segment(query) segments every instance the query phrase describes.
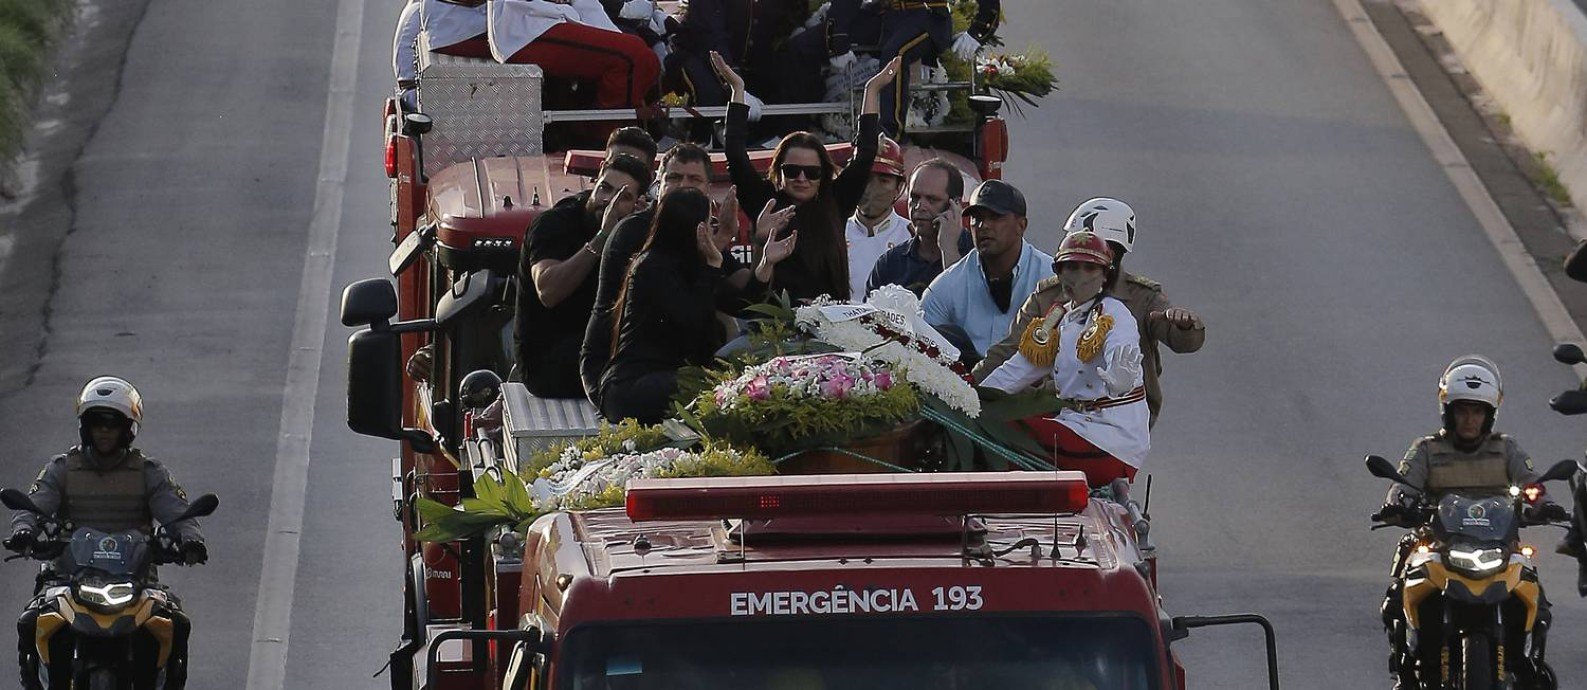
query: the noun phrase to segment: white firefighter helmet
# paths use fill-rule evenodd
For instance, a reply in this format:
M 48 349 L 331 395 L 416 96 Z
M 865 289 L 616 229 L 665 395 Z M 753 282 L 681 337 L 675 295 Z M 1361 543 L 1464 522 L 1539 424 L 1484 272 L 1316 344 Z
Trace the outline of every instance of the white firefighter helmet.
M 1478 355 L 1468 355 L 1454 359 L 1446 369 L 1439 382 L 1439 405 L 1441 414 L 1448 414 L 1449 404 L 1460 401 L 1470 401 L 1486 404 L 1495 414 L 1502 400 L 1502 383 L 1497 366 L 1488 358 Z
M 130 422 L 129 432 L 133 435 L 137 435 L 141 422 L 143 407 L 140 393 L 130 383 L 123 379 L 111 376 L 103 376 L 92 379 L 84 387 L 76 400 L 76 414 L 80 419 L 86 414 L 94 410 L 108 410 L 116 412 L 127 418 Z
M 1126 253 L 1132 249 L 1135 232 L 1135 212 L 1126 202 L 1110 197 L 1097 197 L 1086 201 L 1076 207 L 1065 223 L 1064 228 L 1065 234 L 1088 230 L 1098 235 L 1104 240 L 1118 244 Z

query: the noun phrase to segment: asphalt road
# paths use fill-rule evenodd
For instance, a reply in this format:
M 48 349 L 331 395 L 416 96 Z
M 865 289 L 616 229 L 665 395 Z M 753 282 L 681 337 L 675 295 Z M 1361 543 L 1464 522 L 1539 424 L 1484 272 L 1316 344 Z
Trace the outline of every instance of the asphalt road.
M 1015 152 L 1006 176 L 1028 192 L 1034 241 L 1050 251 L 1069 207 L 1089 195 L 1115 194 L 1136 205 L 1142 230 L 1129 267 L 1164 282 L 1177 302 L 1199 310 L 1209 323 L 1208 345 L 1196 356 L 1167 356 L 1167 408 L 1154 436 L 1152 503 L 1167 605 L 1176 613 L 1259 612 L 1278 624 L 1286 688 L 1386 687 L 1376 612 L 1394 534 L 1366 530 L 1384 488 L 1358 461 L 1367 451 L 1393 456 L 1436 425 L 1434 382 L 1449 358 L 1475 350 L 1496 358 L 1508 391 L 1500 423 L 1541 461 L 1577 455 L 1579 429 L 1548 411 L 1543 401 L 1573 380 L 1548 358 L 1549 339 L 1473 218 L 1406 121 L 1329 2 L 1016 0 L 1007 3 L 1009 46 L 1045 45 L 1057 62 L 1063 90 L 1013 125 Z M 184 597 L 196 621 L 194 687 L 241 688 L 247 672 L 289 349 L 320 160 L 336 3 L 223 1 L 151 4 L 132 34 L 120 86 L 73 168 L 75 217 L 57 252 L 13 253 L 10 266 L 55 266 L 41 347 L 7 347 L 0 357 L 28 364 L 30 375 L 0 390 L 0 483 L 23 486 L 47 457 L 74 442 L 69 400 L 81 382 L 100 372 L 121 372 L 145 390 L 149 411 L 141 445 L 170 464 L 190 492 L 219 492 L 222 510 L 206 523 L 213 560 L 204 568 L 164 575 Z M 385 679 L 371 679 L 400 630 L 400 556 L 384 472 L 391 447 L 346 432 L 341 407 L 344 331 L 332 319 L 323 347 L 285 688 L 381 688 Z M 379 170 L 378 106 L 390 82 L 390 31 L 401 3 L 364 1 L 349 168 L 332 280 L 336 286 L 381 272 L 388 244 L 386 183 Z M 1253 631 L 1201 631 L 1181 647 L 1195 688 L 1258 687 L 1261 643 Z M 1587 682 L 1587 608 L 1572 594 L 1569 564 L 1550 555 L 1543 570 L 1557 606 L 1552 658 L 1566 686 Z M 0 599 L 21 606 L 30 580 L 14 563 L 0 576 Z M 1534 535 L 1546 552 L 1554 534 Z M 27 215 L 9 233 L 27 232 Z

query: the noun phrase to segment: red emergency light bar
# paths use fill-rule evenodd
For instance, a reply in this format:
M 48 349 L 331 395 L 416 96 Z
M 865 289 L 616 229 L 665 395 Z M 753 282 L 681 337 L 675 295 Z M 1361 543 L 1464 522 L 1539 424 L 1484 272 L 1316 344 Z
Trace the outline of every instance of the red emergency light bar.
M 1083 473 L 1059 470 L 1054 472 L 1008 472 L 737 477 L 673 479 L 636 479 L 627 488 L 626 513 L 632 521 L 746 519 L 810 516 L 831 517 L 840 516 L 913 515 L 951 516 L 981 514 L 1074 514 L 1086 508 L 1090 491 Z

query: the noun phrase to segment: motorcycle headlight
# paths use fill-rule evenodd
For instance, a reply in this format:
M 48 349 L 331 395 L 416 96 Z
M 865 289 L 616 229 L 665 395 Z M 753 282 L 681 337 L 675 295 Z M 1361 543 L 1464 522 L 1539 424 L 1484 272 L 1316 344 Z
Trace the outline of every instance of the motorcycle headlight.
M 74 584 L 74 595 L 79 601 L 107 612 L 118 610 L 133 602 L 137 595 L 137 588 L 134 583 L 124 580 L 106 580 L 95 578 L 88 578 Z
M 1466 549 L 1451 547 L 1446 553 L 1446 563 L 1455 569 L 1463 571 L 1473 575 L 1484 576 L 1496 572 L 1507 564 L 1508 559 L 1504 549 L 1499 547 L 1472 549 Z

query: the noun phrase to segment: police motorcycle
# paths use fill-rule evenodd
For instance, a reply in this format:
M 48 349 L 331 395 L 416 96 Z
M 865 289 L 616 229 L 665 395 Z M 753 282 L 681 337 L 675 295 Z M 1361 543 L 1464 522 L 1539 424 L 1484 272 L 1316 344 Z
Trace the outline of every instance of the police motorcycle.
M 1406 481 L 1384 457 L 1370 454 L 1365 462 L 1372 475 L 1401 484 L 1412 498 L 1406 505 L 1389 505 L 1372 516 L 1376 529 L 1399 526 L 1411 529 L 1397 587 L 1403 610 L 1394 638 L 1400 649 L 1402 688 L 1473 690 L 1524 689 L 1553 690 L 1558 687 L 1552 671 L 1544 661 L 1547 623 L 1538 621 L 1543 595 L 1532 560 L 1535 550 L 1519 541 L 1519 528 L 1552 523 L 1535 516 L 1530 503 L 1541 496 L 1543 482 L 1569 478 L 1577 472 L 1577 462 L 1567 460 L 1557 463 L 1527 487 L 1511 486 L 1505 494 L 1453 491 L 1434 498 Z
M 162 524 L 151 536 L 138 529 L 112 533 L 75 525 L 44 513 L 22 492 L 8 487 L 0 491 L 0 503 L 11 509 L 29 511 L 41 516 L 38 537 L 27 553 L 6 557 L 6 561 L 27 557 L 63 566 L 64 584 L 41 579 L 40 608 L 35 630 L 40 685 L 46 688 L 80 690 L 155 690 L 165 686 L 164 672 L 172 651 L 174 626 L 167 591 L 151 583 L 152 566 L 184 562 L 178 541 Z M 198 497 L 175 522 L 212 515 L 219 503 L 213 493 Z M 69 678 L 50 679 L 52 674 L 68 674 Z
M 1587 535 L 1587 475 L 1579 471 L 1571 480 L 1570 485 L 1574 506 L 1574 520 L 1572 529 L 1558 550 L 1562 553 L 1578 559 L 1578 594 L 1587 598 L 1587 545 L 1582 542 L 1582 535 Z M 1562 392 L 1550 400 L 1550 408 L 1563 415 L 1572 416 L 1587 413 L 1587 381 L 1579 388 Z M 1554 359 L 1562 364 L 1573 365 L 1587 363 L 1587 354 L 1576 344 L 1564 343 L 1556 346 L 1553 352 Z M 1573 278 L 1587 282 L 1587 243 L 1583 243 L 1572 256 L 1567 268 Z

